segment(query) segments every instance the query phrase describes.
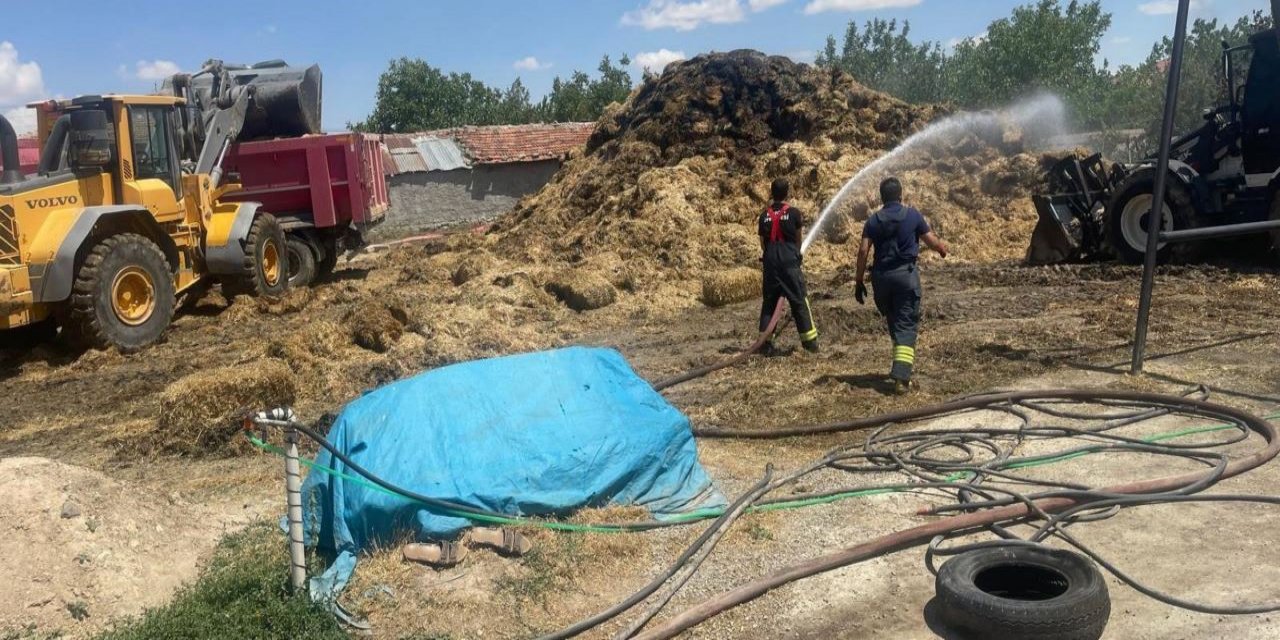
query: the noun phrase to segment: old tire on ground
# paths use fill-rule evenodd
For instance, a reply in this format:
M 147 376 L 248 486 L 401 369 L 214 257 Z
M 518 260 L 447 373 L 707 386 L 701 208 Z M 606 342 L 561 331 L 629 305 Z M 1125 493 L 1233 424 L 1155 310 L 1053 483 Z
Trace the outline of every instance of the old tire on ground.
M 288 253 L 288 279 L 290 288 L 299 288 L 308 286 L 315 280 L 317 273 L 317 253 L 322 251 L 307 238 L 289 234 L 286 241 Z
M 286 236 L 275 217 L 264 213 L 256 217 L 245 239 L 242 270 L 240 274 L 224 281 L 224 291 L 228 293 L 228 298 L 243 294 L 261 297 L 279 297 L 287 291 L 289 284 L 288 254 Z
M 115 346 L 122 352 L 133 352 L 155 343 L 172 321 L 176 306 L 175 285 L 169 263 L 160 248 L 151 240 L 138 234 L 127 233 L 108 237 L 92 248 L 77 271 L 65 326 L 68 339 L 84 346 L 101 347 Z
M 940 618 L 949 629 L 987 640 L 1097 640 L 1103 634 L 1110 612 L 1110 602 L 1104 578 L 1089 560 L 1075 553 L 1041 547 L 1002 547 L 972 551 L 956 556 L 942 566 L 936 577 L 936 592 Z
M 1131 264 L 1141 264 L 1144 260 L 1150 214 L 1153 203 L 1155 175 L 1154 169 L 1144 169 L 1133 174 L 1122 183 L 1107 206 L 1106 233 L 1108 244 L 1122 261 Z M 1194 216 L 1190 194 L 1176 178 L 1170 176 L 1166 181 L 1166 195 L 1161 228 L 1166 231 L 1188 229 Z M 1173 248 L 1168 244 L 1159 246 L 1157 257 L 1158 262 L 1168 261 Z

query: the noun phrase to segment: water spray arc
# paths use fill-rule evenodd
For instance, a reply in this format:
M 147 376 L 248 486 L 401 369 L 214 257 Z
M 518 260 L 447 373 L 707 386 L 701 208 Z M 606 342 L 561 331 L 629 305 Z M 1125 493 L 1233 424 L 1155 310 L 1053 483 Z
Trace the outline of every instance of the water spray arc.
M 893 168 L 895 163 L 916 151 L 922 151 L 933 145 L 967 133 L 996 130 L 1006 124 L 1015 125 L 1023 130 L 1025 136 L 1031 140 L 1042 140 L 1065 132 L 1066 110 L 1064 103 L 1056 96 L 1045 94 L 1017 103 L 999 111 L 965 112 L 953 115 L 938 121 L 913 134 L 892 150 L 864 167 L 845 183 L 821 212 L 803 240 L 800 250 L 805 253 L 821 233 L 828 218 L 844 201 L 849 194 L 868 186 L 868 181 L 883 177 L 883 173 Z

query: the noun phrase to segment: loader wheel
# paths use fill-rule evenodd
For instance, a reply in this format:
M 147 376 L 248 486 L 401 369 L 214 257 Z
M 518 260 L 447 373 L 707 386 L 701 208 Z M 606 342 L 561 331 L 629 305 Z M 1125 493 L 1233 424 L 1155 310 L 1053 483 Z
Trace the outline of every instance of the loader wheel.
M 103 348 L 114 346 L 124 353 L 135 352 L 157 341 L 173 319 L 176 303 L 175 286 L 170 266 L 162 251 L 152 240 L 140 235 L 128 233 L 109 237 L 93 247 L 76 274 L 67 322 L 67 337 L 86 346 Z
M 307 287 L 315 280 L 317 268 L 316 259 L 317 248 L 308 240 L 291 234 L 287 239 L 288 262 L 289 272 L 289 288 L 296 288 Z
M 1107 207 L 1107 241 L 1119 258 L 1130 265 L 1143 263 L 1154 196 L 1154 171 L 1145 170 L 1134 174 L 1121 185 Z M 1166 195 L 1163 213 L 1161 217 L 1161 229 L 1165 231 L 1187 229 L 1193 216 L 1190 195 L 1182 185 L 1171 179 L 1166 181 Z M 1158 246 L 1157 262 L 1168 261 L 1173 248 L 1166 244 Z
M 223 283 L 229 298 L 242 294 L 260 297 L 279 297 L 285 293 L 289 285 L 288 253 L 286 236 L 275 217 L 269 214 L 260 214 L 254 221 L 245 240 L 245 251 L 242 274 Z

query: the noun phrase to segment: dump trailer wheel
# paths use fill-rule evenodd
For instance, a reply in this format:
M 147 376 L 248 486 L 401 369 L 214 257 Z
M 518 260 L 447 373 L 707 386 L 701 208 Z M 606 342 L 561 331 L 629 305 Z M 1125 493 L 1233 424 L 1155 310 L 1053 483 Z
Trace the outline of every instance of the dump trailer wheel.
M 963 636 L 988 640 L 1096 640 L 1101 637 L 1110 615 L 1110 601 L 1104 578 L 1089 560 L 1075 553 L 1042 547 L 997 547 L 966 552 L 947 561 L 939 570 L 935 582 L 939 617 L 949 630 L 970 634 Z
M 308 238 L 295 235 L 289 235 L 286 240 L 288 253 L 289 288 L 297 288 L 309 286 L 316 279 L 317 269 L 316 255 L 321 250 Z
M 156 342 L 172 321 L 176 307 L 175 284 L 169 263 L 160 248 L 151 240 L 138 234 L 127 233 L 108 237 L 94 246 L 77 271 L 65 326 L 68 338 L 85 346 L 104 348 L 113 346 L 126 353 L 135 352 Z
M 1147 169 L 1133 174 L 1120 185 L 1107 207 L 1106 231 L 1108 243 L 1120 259 L 1129 264 L 1141 264 L 1144 259 L 1151 210 L 1154 200 L 1155 170 Z M 1171 178 L 1166 181 L 1166 195 L 1161 227 L 1165 231 L 1187 229 L 1193 217 L 1193 210 L 1190 195 L 1184 186 Z M 1166 244 L 1158 246 L 1157 262 L 1166 262 L 1172 253 L 1172 247 Z
M 336 267 L 339 250 L 339 243 L 335 240 L 331 238 L 324 240 L 322 248 L 321 255 L 317 263 L 317 276 L 320 278 L 327 278 L 332 275 Z
M 289 286 L 288 250 L 286 236 L 275 217 L 264 213 L 256 217 L 245 239 L 242 273 L 224 282 L 224 289 L 231 297 L 242 294 L 271 298 L 283 295 Z

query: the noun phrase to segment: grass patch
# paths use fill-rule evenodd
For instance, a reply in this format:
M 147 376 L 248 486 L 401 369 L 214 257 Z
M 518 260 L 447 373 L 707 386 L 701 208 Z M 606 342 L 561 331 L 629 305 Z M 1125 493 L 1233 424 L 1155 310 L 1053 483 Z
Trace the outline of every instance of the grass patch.
M 273 639 L 344 640 L 348 637 L 331 614 L 312 603 L 306 596 L 293 597 L 288 586 L 288 557 L 283 535 L 269 523 L 261 523 L 223 539 L 196 581 L 180 590 L 169 605 L 151 610 L 100 635 L 97 640 L 145 640 L 176 638 L 196 640 Z

